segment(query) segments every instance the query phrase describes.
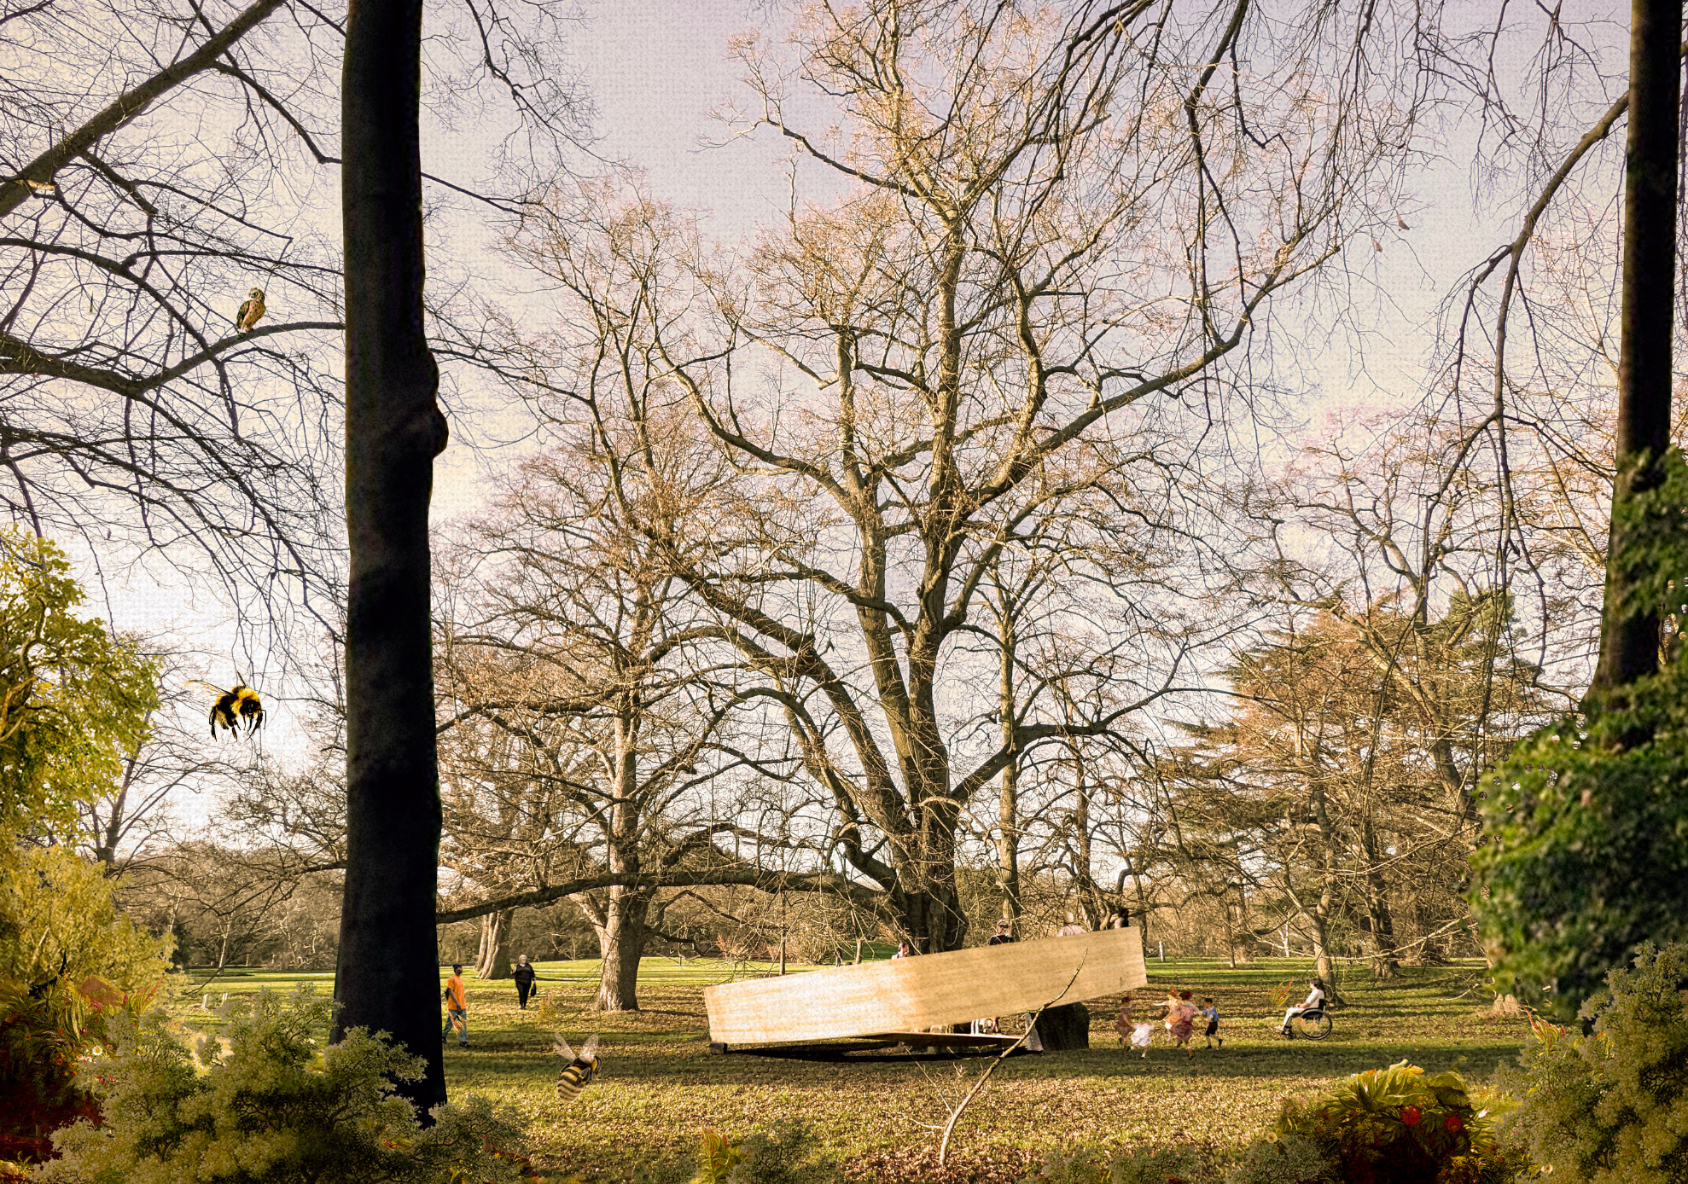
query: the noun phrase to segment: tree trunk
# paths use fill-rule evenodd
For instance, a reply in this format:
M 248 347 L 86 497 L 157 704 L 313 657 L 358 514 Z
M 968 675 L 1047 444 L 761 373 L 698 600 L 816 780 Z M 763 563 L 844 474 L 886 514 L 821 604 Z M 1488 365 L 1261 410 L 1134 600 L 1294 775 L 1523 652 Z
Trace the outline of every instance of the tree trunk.
M 890 897 L 889 906 L 902 925 L 917 953 L 939 953 L 961 948 L 966 936 L 966 917 L 961 905 L 955 874 L 955 826 L 958 810 L 946 793 L 941 799 L 927 794 L 925 808 L 919 812 L 920 826 L 897 860 L 897 880 Z
M 1592 690 L 1626 685 L 1658 672 L 1660 611 L 1645 590 L 1656 579 L 1655 559 L 1641 553 L 1625 522 L 1627 504 L 1658 485 L 1664 477 L 1663 459 L 1670 442 L 1680 76 L 1679 50 L 1683 0 L 1632 0 L 1629 115 L 1626 150 L 1615 470 L 1599 661 Z
M 600 985 L 591 1005 L 592 1009 L 612 1012 L 638 1011 L 637 982 L 640 962 L 648 936 L 646 921 L 650 901 L 648 890 L 633 891 L 620 887 L 611 887 L 601 926 L 596 926 L 602 962 Z
M 481 940 L 475 970 L 476 977 L 483 980 L 509 979 L 512 975 L 510 951 L 513 910 L 502 910 L 482 916 Z
M 419 140 L 421 0 L 351 0 L 346 29 L 342 89 L 342 194 L 346 314 L 346 501 L 350 562 L 345 646 L 347 857 L 335 992 L 334 1040 L 355 1026 L 384 1031 L 425 1063 L 424 1075 L 399 1087 L 422 1111 L 445 1101 L 434 907 L 441 821 L 431 660 L 428 514 L 433 460 L 447 444 L 447 424 L 436 403 L 438 371 L 424 335 L 424 275 Z
M 1322 788 L 1316 787 L 1313 796 L 1314 816 L 1321 834 L 1323 863 L 1320 893 L 1311 917 L 1314 929 L 1314 946 L 1316 973 L 1324 983 L 1329 1001 L 1334 1004 L 1340 1002 L 1334 987 L 1334 968 L 1330 954 L 1329 939 L 1329 924 L 1335 905 L 1335 893 L 1337 882 L 1337 840 L 1330 818 Z
M 1011 755 L 1001 774 L 997 847 L 998 861 L 997 878 L 1001 901 L 1001 917 L 1016 926 L 1022 909 L 1018 843 L 1019 837 L 1018 754 L 1014 746 L 1015 719 L 1014 670 L 1016 639 L 1012 609 L 1005 605 L 1001 618 L 1000 645 L 999 711 L 1003 741 Z
M 1367 913 L 1366 917 L 1375 947 L 1373 971 L 1375 977 L 1381 979 L 1393 978 L 1398 968 L 1399 959 L 1397 953 L 1389 895 L 1389 888 L 1380 865 L 1374 828 L 1369 815 L 1362 826 L 1362 854 L 1367 866 L 1365 885 Z
M 1089 1048 L 1090 1015 L 1083 1002 L 1045 1008 L 1037 1023 L 1038 1036 L 1045 1052 L 1084 1050 Z

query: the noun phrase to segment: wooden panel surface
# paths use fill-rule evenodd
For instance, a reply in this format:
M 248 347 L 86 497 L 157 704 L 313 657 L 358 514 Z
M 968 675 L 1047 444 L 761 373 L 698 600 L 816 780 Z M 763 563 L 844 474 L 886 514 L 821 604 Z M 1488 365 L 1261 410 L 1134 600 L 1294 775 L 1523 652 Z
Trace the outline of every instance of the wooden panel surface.
M 1045 1005 L 1076 1002 L 1147 986 L 1139 929 L 1130 928 L 977 948 L 712 986 L 703 991 L 713 1041 L 729 1045 L 817 1040 L 910 1031 L 980 1018 L 1034 1011 Z

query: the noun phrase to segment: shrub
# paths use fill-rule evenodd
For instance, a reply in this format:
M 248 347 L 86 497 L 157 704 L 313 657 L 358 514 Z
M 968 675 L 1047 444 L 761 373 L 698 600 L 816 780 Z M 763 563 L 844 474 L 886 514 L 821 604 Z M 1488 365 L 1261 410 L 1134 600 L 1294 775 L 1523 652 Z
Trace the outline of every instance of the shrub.
M 62 1157 L 40 1169 L 34 1178 L 44 1184 L 203 1184 L 238 1181 L 242 1184 L 511 1184 L 532 1176 L 519 1152 L 522 1131 L 511 1117 L 494 1111 L 483 1098 L 435 1108 L 433 1125 L 423 1129 L 410 1102 L 394 1093 L 393 1081 L 419 1078 L 424 1064 L 384 1038 L 354 1028 L 341 1043 L 324 1047 L 315 1036 L 327 1030 L 332 1006 L 302 990 L 285 999 L 270 992 L 227 1010 L 226 1054 L 218 1040 L 202 1039 L 192 1055 L 155 1011 L 138 1023 L 114 1023 L 116 1052 L 100 1066 L 103 1126 L 79 1122 L 55 1138 Z
M 743 1159 L 739 1144 L 711 1129 L 705 1129 L 702 1133 L 702 1144 L 700 1149 L 698 1171 L 693 1180 L 693 1184 L 725 1184 L 729 1171 Z
M 1275 1128 L 1279 1139 L 1297 1138 L 1317 1147 L 1331 1167 L 1331 1176 L 1348 1184 L 1499 1184 L 1514 1177 L 1520 1165 L 1516 1156 L 1509 1157 L 1499 1149 L 1488 1114 L 1474 1108 L 1462 1078 L 1456 1072 L 1426 1075 L 1422 1069 L 1400 1062 L 1386 1069 L 1363 1072 L 1343 1081 L 1332 1092 L 1307 1103 L 1287 1102 Z
M 1226 1178 L 1226 1184 L 1325 1184 L 1336 1179 L 1332 1166 L 1319 1145 L 1310 1140 L 1295 1136 L 1284 1138 L 1273 1137 L 1246 1148 L 1241 1162 Z
M 824 1153 L 816 1136 L 800 1123 L 783 1123 L 753 1133 L 741 1142 L 735 1142 L 711 1130 L 704 1130 L 697 1174 L 693 1184 L 830 1184 L 841 1179 L 841 1170 L 837 1161 Z
M 1506 1082 L 1523 1100 L 1506 1125 L 1537 1161 L 1552 1167 L 1555 1176 L 1598 1184 L 1661 1184 L 1688 1179 L 1688 984 L 1688 945 L 1677 943 L 1660 950 L 1644 943 L 1634 958 L 1633 969 L 1610 972 L 1606 991 L 1590 1000 L 1582 1012 L 1594 1029 L 1588 1036 L 1575 1036 L 1539 1020 L 1532 1021 L 1537 1041 L 1522 1056 L 1523 1069 Z
M 1052 1184 L 1181 1184 L 1201 1177 L 1204 1169 L 1197 1149 L 1185 1147 L 1119 1148 L 1109 1155 L 1094 1147 L 1080 1147 L 1069 1151 L 1055 1150 L 1050 1153 L 1035 1180 Z
M 1524 740 L 1484 780 L 1484 842 L 1474 853 L 1472 906 L 1496 971 L 1496 990 L 1532 1004 L 1554 1007 L 1568 1019 L 1612 969 L 1621 969 L 1640 942 L 1688 940 L 1688 911 L 1682 907 L 1684 879 L 1688 877 L 1688 667 L 1679 633 L 1672 660 L 1656 675 L 1625 686 L 1594 692 L 1585 701 L 1587 719 L 1565 719 Z M 1688 468 L 1674 448 L 1664 460 L 1665 482 L 1628 505 L 1628 569 L 1653 575 L 1634 589 L 1631 606 L 1681 605 L 1685 562 L 1688 558 Z
M 77 1119 L 97 1117 L 98 1108 L 86 1080 L 78 1080 L 78 1062 L 107 1043 L 107 1027 L 116 1015 L 137 1016 L 152 997 L 168 963 L 170 940 L 151 937 L 118 913 L 113 898 L 114 881 L 70 850 L 55 847 L 0 852 L 0 1159 L 45 1159 L 51 1152 L 51 1133 Z

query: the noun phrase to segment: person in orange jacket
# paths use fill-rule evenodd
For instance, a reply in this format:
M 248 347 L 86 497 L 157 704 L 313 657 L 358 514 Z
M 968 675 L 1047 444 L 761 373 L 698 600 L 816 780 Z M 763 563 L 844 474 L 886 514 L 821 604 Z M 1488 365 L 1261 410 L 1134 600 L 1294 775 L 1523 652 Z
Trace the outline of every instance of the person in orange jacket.
M 468 1047 L 466 1008 L 466 987 L 462 978 L 462 964 L 453 964 L 453 974 L 448 978 L 442 997 L 447 1005 L 447 1018 L 442 1033 L 442 1039 L 450 1034 L 455 1024 L 459 1029 L 459 1042 L 461 1046 Z

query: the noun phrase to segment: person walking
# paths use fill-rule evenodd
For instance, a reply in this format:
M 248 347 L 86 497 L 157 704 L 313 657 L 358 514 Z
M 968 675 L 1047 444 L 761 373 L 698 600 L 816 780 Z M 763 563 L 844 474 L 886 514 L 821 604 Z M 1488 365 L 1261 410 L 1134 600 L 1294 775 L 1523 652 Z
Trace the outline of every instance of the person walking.
M 518 993 L 519 1007 L 525 1010 L 529 996 L 533 993 L 536 976 L 534 969 L 529 963 L 526 954 L 518 955 L 517 964 L 511 973 Z
M 466 1010 L 466 987 L 462 977 L 462 964 L 453 964 L 453 974 L 448 978 L 442 997 L 447 1006 L 447 1018 L 442 1033 L 442 1039 L 450 1034 L 454 1026 L 459 1027 L 459 1044 L 467 1048 L 468 1044 Z

